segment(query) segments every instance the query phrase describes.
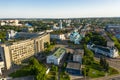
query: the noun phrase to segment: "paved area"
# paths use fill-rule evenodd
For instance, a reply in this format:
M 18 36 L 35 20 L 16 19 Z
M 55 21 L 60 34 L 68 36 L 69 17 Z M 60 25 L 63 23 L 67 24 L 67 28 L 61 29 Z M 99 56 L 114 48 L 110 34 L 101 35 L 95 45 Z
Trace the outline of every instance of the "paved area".
M 118 77 L 116 77 L 108 79 L 109 80 L 120 80 L 120 76 Z
M 23 77 L 11 79 L 12 80 L 35 80 L 33 76 L 26 76 L 28 77 Z
M 83 77 L 84 76 L 77 76 L 69 75 L 71 80 L 84 80 Z

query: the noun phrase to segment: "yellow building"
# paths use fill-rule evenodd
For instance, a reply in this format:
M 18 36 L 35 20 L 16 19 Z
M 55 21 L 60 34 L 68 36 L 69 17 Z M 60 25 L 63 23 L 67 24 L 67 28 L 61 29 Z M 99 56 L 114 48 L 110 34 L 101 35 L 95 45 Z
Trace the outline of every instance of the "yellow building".
M 12 65 L 13 67 L 15 63 L 16 64 L 21 64 L 21 60 L 22 61 L 40 52 L 44 50 L 44 43 L 46 42 L 50 43 L 50 35 L 47 33 L 45 33 L 41 35 L 40 36 L 25 40 L 21 41 L 15 42 L 9 45 L 3 44 L 0 46 L 1 49 L 0 50 L 1 50 L 0 53 L 3 54 L 4 58 L 5 67 L 6 69 L 10 69 Z

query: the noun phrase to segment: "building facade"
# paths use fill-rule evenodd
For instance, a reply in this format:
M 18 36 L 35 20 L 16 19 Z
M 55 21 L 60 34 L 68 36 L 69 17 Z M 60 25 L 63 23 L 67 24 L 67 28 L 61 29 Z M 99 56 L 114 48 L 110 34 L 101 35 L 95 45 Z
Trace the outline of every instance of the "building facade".
M 2 20 L 0 23 L 1 26 L 7 25 L 16 26 L 21 26 L 23 25 L 19 23 L 19 20 Z
M 80 42 L 82 39 L 82 37 L 79 33 L 77 29 L 76 29 L 72 32 L 71 31 L 69 38 L 71 39 L 69 40 L 75 43 L 73 44 L 80 44 Z
M 53 39 L 61 40 L 65 40 L 66 39 L 65 34 L 50 34 L 50 38 Z
M 77 50 L 75 50 L 73 56 L 73 60 L 74 62 L 78 62 L 82 64 L 82 59 L 84 52 L 84 50 L 80 49 L 82 50 L 79 49 Z
M 9 45 L 5 44 L 2 44 L 0 47 L 0 51 L 1 49 L 0 53 L 0 55 L 1 53 L 4 58 L 3 59 L 5 64 L 5 68 L 8 69 L 9 69 L 13 66 L 17 64 L 21 64 L 22 61 L 34 55 L 36 55 L 40 52 L 44 50 L 44 43 L 46 42 L 50 43 L 50 35 L 47 33 L 45 33 L 41 35 L 40 36 L 25 40 L 17 42 L 15 42 Z
M 66 69 L 66 72 L 72 75 L 76 75 L 79 76 L 82 74 L 81 68 L 81 64 L 79 63 L 72 62 L 68 62 Z
M 59 65 L 60 63 L 60 62 L 64 56 L 66 52 L 67 51 L 63 48 L 58 48 L 53 55 L 47 56 L 47 61 L 46 59 L 47 63 L 51 64 L 52 63 L 56 65 Z
M 115 47 L 105 47 L 92 44 L 93 45 L 88 44 L 87 47 L 88 48 L 92 50 L 97 54 L 101 54 L 105 56 L 112 57 L 110 58 L 115 58 L 119 56 L 118 51 L 119 50 Z

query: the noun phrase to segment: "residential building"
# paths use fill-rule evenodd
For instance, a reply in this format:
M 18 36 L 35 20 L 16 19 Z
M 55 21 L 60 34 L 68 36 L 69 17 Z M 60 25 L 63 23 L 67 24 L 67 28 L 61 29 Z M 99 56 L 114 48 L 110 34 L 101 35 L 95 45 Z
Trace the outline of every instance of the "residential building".
M 116 36 L 116 38 L 120 39 L 120 25 L 112 24 L 110 24 L 106 26 L 105 30 L 111 33 L 115 36 Z
M 77 75 L 78 76 L 82 74 L 81 68 L 81 64 L 79 63 L 72 62 L 68 62 L 66 69 L 66 72 L 72 75 Z
M 54 65 L 59 65 L 60 63 L 60 62 L 64 56 L 66 52 L 66 49 L 62 48 L 58 48 L 52 55 L 48 56 L 47 57 L 47 61 L 46 59 L 47 63 L 51 64 L 50 63 L 56 64 Z
M 3 56 L 0 54 L 0 75 L 2 75 L 2 71 L 4 69 L 5 66 L 4 66 Z M 1 52 L 0 52 L 1 53 Z
M 29 39 L 15 42 L 8 44 L 1 44 L 0 47 L 0 53 L 3 57 L 4 62 L 5 66 L 5 69 L 9 69 L 13 66 L 20 64 L 21 64 L 22 61 L 34 55 L 36 55 L 40 52 L 44 50 L 44 43 L 48 42 L 49 44 L 50 42 L 50 35 L 47 33 L 43 33 L 45 34 L 42 34 L 38 36 L 32 37 Z
M 106 39 L 107 43 L 107 47 L 114 47 L 114 41 L 112 41 L 110 37 L 106 34 L 105 30 L 104 29 L 100 31 L 100 34 Z
M 19 20 L 2 20 L 0 25 L 2 26 L 6 25 L 17 26 L 22 26 L 22 24 L 19 24 Z
M 115 58 L 119 56 L 118 51 L 119 50 L 115 47 L 105 47 L 92 44 L 88 44 L 87 47 L 92 50 L 97 54 L 101 54 L 105 56 L 112 57 L 110 58 Z
M 50 34 L 50 38 L 52 39 L 65 40 L 66 39 L 65 34 Z
M 34 28 L 33 27 L 29 27 L 29 26 L 25 28 L 21 31 L 26 32 L 33 32 L 34 30 Z
M 80 49 L 78 49 L 74 51 L 73 56 L 73 60 L 74 62 L 78 62 L 82 64 L 82 57 L 84 53 L 84 50 Z

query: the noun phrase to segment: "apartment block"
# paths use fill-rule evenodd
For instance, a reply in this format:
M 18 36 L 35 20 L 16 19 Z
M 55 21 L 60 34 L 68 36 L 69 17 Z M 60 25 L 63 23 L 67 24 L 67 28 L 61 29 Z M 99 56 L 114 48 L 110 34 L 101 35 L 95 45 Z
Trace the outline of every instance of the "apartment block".
M 30 38 L 30 39 L 25 40 L 16 42 L 12 42 L 14 43 L 7 45 L 8 44 L 4 44 L 0 45 L 0 54 L 2 54 L 5 65 L 5 68 L 8 69 L 9 69 L 13 66 L 17 64 L 21 64 L 22 61 L 34 55 L 35 55 L 44 50 L 44 43 L 46 42 L 50 43 L 50 35 L 47 33 L 43 33 L 45 34 L 40 34 L 39 36 Z

